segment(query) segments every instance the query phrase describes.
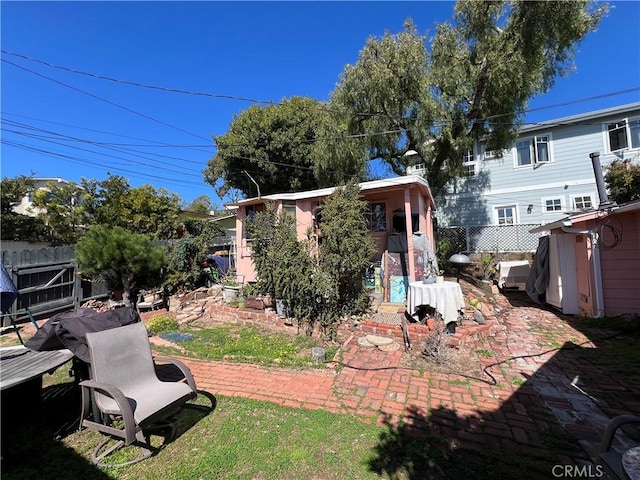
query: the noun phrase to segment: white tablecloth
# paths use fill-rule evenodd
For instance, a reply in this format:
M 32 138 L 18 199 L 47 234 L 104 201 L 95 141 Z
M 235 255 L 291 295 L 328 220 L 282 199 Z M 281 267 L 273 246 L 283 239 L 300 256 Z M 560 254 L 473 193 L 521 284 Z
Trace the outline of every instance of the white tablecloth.
M 521 261 L 502 261 L 498 263 L 499 277 L 498 285 L 501 289 L 506 286 L 525 286 L 530 270 L 530 266 L 527 260 Z
M 426 284 L 421 281 L 409 283 L 407 302 L 407 309 L 410 315 L 415 314 L 418 307 L 422 305 L 428 305 L 434 308 L 443 317 L 445 325 L 451 322 L 456 322 L 458 318 L 458 312 L 465 307 L 464 298 L 462 291 L 459 284 L 455 282 L 447 281 L 440 283 Z

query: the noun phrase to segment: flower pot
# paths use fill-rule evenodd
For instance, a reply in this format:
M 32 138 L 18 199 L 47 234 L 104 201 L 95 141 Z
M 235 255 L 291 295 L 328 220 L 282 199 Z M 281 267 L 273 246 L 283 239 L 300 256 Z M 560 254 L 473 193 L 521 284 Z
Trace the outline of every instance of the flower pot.
M 228 303 L 235 301 L 238 297 L 239 292 L 241 287 L 237 286 L 223 286 L 223 300 Z
M 282 318 L 288 318 L 290 315 L 290 308 L 289 304 L 286 300 L 280 299 L 276 299 L 275 303 L 277 315 Z

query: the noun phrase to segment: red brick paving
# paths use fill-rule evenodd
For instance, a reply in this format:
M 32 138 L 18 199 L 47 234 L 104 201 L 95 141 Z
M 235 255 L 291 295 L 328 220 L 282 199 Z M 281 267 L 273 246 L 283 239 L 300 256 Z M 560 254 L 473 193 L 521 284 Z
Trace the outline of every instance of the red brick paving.
M 411 435 L 421 435 L 436 431 L 456 439 L 464 450 L 473 452 L 516 450 L 533 458 L 544 458 L 551 448 L 566 462 L 584 463 L 590 459 L 584 451 L 546 446 L 545 440 L 551 430 L 559 426 L 591 453 L 593 444 L 597 443 L 608 419 L 617 414 L 640 412 L 640 373 L 609 370 L 607 364 L 599 361 L 597 343 L 572 326 L 578 323 L 553 311 L 529 304 L 520 297 L 512 306 L 503 301 L 490 335 L 474 335 L 473 349 L 492 352 L 493 358 L 479 357 L 488 374 L 484 379 L 469 379 L 467 384 L 451 383 L 461 376 L 419 371 L 401 367 L 402 349 L 384 352 L 376 348 L 359 346 L 354 336 L 343 345 L 341 368 L 329 363 L 326 369 L 308 371 L 264 368 L 254 365 L 184 359 L 193 373 L 199 388 L 215 395 L 244 397 L 267 401 L 290 407 L 316 409 L 357 416 L 364 421 L 393 426 L 403 424 L 412 426 Z M 559 345 L 576 348 L 557 349 Z M 461 343 L 458 334 L 455 344 Z
M 424 373 L 401 367 L 403 350 L 384 352 L 376 348 L 359 346 L 354 336 L 343 345 L 342 367 L 336 369 L 331 362 L 325 370 L 301 371 L 264 368 L 252 365 L 186 360 L 200 388 L 219 395 L 244 397 L 268 401 L 287 406 L 314 409 L 357 416 L 366 421 L 397 425 L 403 423 L 414 427 L 414 433 L 435 428 L 454 437 L 469 451 L 516 449 L 535 457 L 544 457 L 548 451 L 543 438 L 552 426 L 560 425 L 587 447 L 598 440 L 614 409 L 602 408 L 572 386 L 571 381 L 577 375 L 586 380 L 598 375 L 609 380 L 600 384 L 598 390 L 627 391 L 627 385 L 601 371 L 596 363 L 575 361 L 567 352 L 560 352 L 549 343 L 548 332 L 552 329 L 554 345 L 570 340 L 582 349 L 595 349 L 592 342 L 553 311 L 532 306 L 505 307 L 495 318 L 500 328 L 491 336 L 480 336 L 475 342 L 475 349 L 492 351 L 494 358 L 479 357 L 497 384 L 488 375 L 484 382 L 472 379 L 466 384 L 452 384 L 451 380 L 461 378 L 439 373 Z M 563 457 L 566 461 L 583 462 L 590 458 L 583 452 L 571 449 Z M 626 405 L 637 408 L 640 403 L 637 390 L 632 392 Z M 615 412 L 626 411 L 619 404 Z

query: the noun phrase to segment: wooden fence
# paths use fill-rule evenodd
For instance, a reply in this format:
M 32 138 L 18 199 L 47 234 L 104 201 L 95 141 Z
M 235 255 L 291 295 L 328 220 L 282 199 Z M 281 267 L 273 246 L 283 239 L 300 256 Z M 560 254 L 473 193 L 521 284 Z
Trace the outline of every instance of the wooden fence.
M 13 304 L 9 313 L 19 322 L 27 321 L 28 317 L 24 309 L 28 308 L 36 317 L 42 317 L 60 311 L 78 307 L 87 300 L 107 297 L 109 292 L 103 283 L 89 281 L 81 278 L 75 258 L 75 246 L 59 246 L 14 250 L 2 250 L 2 262 L 12 279 L 19 292 L 19 297 Z M 6 326 L 10 323 L 8 318 L 3 317 L 2 326 Z

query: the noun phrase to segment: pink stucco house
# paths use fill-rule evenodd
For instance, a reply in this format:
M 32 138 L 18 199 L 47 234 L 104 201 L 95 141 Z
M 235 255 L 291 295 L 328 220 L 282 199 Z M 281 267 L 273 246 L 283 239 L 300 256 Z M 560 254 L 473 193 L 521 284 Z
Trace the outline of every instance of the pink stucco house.
M 620 206 L 573 215 L 561 220 L 535 228 L 532 232 L 549 231 L 549 283 L 546 290 L 546 302 L 569 314 L 580 314 L 597 317 L 627 314 L 640 314 L 640 200 Z
M 427 236 L 431 249 L 435 251 L 432 217 L 435 205 L 428 183 L 425 179 L 416 175 L 364 182 L 359 184 L 361 196 L 369 205 L 369 222 L 371 234 L 377 246 L 377 251 L 372 261 L 379 261 L 387 247 L 389 236 L 405 237 L 407 246 L 408 270 L 411 274 L 411 280 L 415 280 L 413 246 L 413 235 L 406 236 L 406 232 L 421 232 Z M 251 240 L 246 237 L 245 220 L 252 216 L 254 212 L 263 210 L 267 202 L 274 202 L 278 211 L 284 210 L 296 218 L 298 239 L 304 238 L 309 228 L 316 233 L 318 229 L 318 216 L 323 200 L 334 192 L 335 187 L 302 192 L 275 194 L 246 199 L 226 206 L 236 211 L 236 273 L 247 282 L 256 281 L 256 274 L 251 259 Z

